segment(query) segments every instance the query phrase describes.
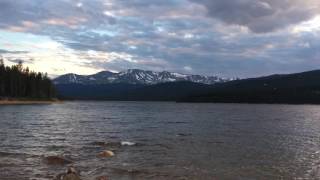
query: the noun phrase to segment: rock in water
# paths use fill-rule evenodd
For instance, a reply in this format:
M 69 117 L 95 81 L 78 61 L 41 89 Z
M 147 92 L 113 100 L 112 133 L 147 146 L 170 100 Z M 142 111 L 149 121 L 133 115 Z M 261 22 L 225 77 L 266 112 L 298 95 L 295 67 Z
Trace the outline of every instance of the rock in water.
M 98 154 L 98 156 L 104 158 L 111 157 L 115 155 L 112 151 L 107 150 L 105 151 L 104 151 Z
M 74 167 L 69 167 L 66 172 L 66 173 L 59 174 L 56 178 L 56 180 L 81 180 L 78 173 Z
M 95 179 L 96 180 L 108 180 L 108 177 L 106 176 L 100 176 Z
M 73 161 L 63 158 L 65 157 L 53 156 L 47 156 L 49 157 L 45 157 L 45 160 L 46 164 L 51 165 L 62 165 L 71 164 L 72 162 Z
M 97 141 L 90 143 L 95 146 L 106 146 L 107 144 L 108 143 Z
M 62 180 L 80 180 L 79 176 L 75 174 L 66 174 L 63 178 Z
M 67 170 L 67 174 L 78 174 L 77 170 L 73 167 L 69 167 Z

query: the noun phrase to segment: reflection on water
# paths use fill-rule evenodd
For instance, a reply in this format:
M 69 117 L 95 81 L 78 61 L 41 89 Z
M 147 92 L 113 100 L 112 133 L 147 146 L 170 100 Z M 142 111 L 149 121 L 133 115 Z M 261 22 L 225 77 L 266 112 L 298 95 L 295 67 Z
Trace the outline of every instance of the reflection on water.
M 66 166 L 56 166 L 46 165 L 43 161 L 43 157 L 51 155 L 62 155 L 73 161 L 75 166 L 80 170 L 83 179 L 90 179 L 102 175 L 106 175 L 113 179 L 261 179 L 291 179 L 295 178 L 310 179 L 317 178 L 320 165 L 320 106 L 298 105 L 251 105 L 229 104 L 185 104 L 150 102 L 68 102 L 63 104 L 41 105 L 0 106 L 0 179 L 50 179 L 66 169 Z M 114 151 L 116 156 L 108 159 L 97 158 L 98 153 L 107 149 Z M 133 141 L 137 144 L 127 144 Z

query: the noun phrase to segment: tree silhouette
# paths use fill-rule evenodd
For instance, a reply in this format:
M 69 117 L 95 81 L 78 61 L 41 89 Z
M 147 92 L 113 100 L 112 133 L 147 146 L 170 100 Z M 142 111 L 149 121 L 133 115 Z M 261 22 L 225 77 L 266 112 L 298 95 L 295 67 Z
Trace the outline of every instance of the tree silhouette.
M 24 68 L 23 66 L 23 62 L 19 61 L 17 65 L 10 66 L 5 66 L 2 56 L 0 56 L 0 98 L 3 97 L 21 98 L 44 99 L 51 99 L 56 97 L 56 91 L 52 82 L 49 78 L 47 74 L 43 74 L 39 72 L 30 71 L 28 67 Z

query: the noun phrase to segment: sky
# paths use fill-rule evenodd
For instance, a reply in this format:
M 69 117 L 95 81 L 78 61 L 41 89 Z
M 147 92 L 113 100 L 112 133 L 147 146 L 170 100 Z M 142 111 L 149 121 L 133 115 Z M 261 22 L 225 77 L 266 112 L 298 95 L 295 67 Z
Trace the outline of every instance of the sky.
M 276 73 L 281 74 L 320 69 L 320 0 L 314 0 L 148 0 L 0 0 L 0 54 L 5 60 L 6 65 L 10 65 L 22 60 L 25 65 L 36 71 L 48 72 L 53 77 L 66 73 L 91 74 L 104 70 L 115 71 L 122 71 L 128 69 L 139 69 L 159 71 L 168 71 L 189 74 L 216 75 L 224 77 L 237 77 L 241 78 L 262 76 Z

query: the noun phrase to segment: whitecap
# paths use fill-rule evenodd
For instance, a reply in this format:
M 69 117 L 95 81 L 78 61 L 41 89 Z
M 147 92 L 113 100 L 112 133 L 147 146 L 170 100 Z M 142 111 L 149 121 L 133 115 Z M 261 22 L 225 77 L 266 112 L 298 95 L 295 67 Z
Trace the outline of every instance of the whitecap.
M 122 141 L 121 144 L 123 146 L 132 146 L 136 145 L 136 143 L 127 141 Z

